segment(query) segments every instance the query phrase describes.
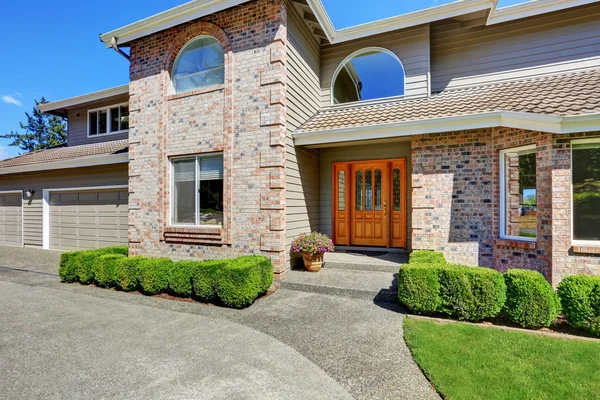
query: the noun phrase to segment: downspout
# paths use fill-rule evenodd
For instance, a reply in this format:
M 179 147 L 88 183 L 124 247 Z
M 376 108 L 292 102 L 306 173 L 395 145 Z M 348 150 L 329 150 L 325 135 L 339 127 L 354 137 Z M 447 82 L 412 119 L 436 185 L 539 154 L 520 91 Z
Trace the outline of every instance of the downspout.
M 129 61 L 131 57 L 118 47 L 116 38 L 113 36 L 111 39 L 111 45 L 114 50 Z

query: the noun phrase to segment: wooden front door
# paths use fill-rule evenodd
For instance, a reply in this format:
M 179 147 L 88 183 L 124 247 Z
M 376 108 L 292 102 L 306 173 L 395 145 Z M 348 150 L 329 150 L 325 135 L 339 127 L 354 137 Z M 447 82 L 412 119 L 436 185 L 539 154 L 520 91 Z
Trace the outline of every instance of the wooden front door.
M 333 235 L 334 243 L 338 245 L 350 245 L 392 247 L 406 247 L 406 212 L 405 208 L 406 194 L 406 159 L 396 159 L 394 160 L 380 160 L 333 163 Z

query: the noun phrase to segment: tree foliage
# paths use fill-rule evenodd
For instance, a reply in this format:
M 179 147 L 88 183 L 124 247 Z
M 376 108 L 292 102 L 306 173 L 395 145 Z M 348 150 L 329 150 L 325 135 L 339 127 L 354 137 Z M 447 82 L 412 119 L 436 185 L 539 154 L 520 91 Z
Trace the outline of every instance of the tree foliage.
M 20 131 L 11 131 L 0 136 L 0 138 L 11 140 L 10 146 L 16 146 L 25 152 L 29 152 L 44 149 L 52 148 L 65 143 L 67 139 L 66 119 L 61 117 L 45 114 L 38 110 L 37 105 L 49 102 L 43 96 L 40 101 L 35 100 L 35 105 L 32 114 L 25 112 L 26 118 L 26 123 L 20 122 Z

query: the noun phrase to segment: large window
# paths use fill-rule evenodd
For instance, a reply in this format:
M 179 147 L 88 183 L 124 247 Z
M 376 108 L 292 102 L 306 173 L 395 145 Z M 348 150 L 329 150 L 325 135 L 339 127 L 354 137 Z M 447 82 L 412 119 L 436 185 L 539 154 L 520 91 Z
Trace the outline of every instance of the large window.
M 600 241 L 600 139 L 584 139 L 572 141 L 572 176 L 573 220 L 573 240 L 578 241 Z
M 224 54 L 223 49 L 219 42 L 214 38 L 210 36 L 200 36 L 193 39 L 185 45 L 178 55 L 173 66 L 172 76 L 174 89 L 175 93 L 180 93 L 224 83 Z
M 212 154 L 172 159 L 172 225 L 199 225 L 222 226 L 223 220 L 223 154 Z
M 388 50 L 376 47 L 361 49 L 347 57 L 339 66 L 332 80 L 332 103 L 336 104 L 400 96 L 405 94 L 405 72 L 401 62 L 395 54 Z
M 120 133 L 129 130 L 129 108 L 127 103 L 102 108 L 94 109 L 88 111 L 88 136 L 91 137 L 99 135 L 114 133 Z
M 504 238 L 536 241 L 537 233 L 537 197 L 536 174 L 536 154 L 535 145 L 504 150 L 500 152 L 501 188 L 501 230 L 500 235 Z

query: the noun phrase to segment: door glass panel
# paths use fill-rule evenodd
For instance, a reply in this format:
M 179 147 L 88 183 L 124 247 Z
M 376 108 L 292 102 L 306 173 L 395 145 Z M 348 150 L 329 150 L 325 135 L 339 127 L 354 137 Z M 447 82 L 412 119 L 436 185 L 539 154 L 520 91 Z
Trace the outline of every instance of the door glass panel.
M 356 210 L 361 212 L 363 208 L 362 204 L 363 194 L 363 175 L 361 170 L 360 170 L 356 172 Z
M 338 210 L 341 211 L 345 211 L 345 171 L 339 171 L 338 176 Z
M 375 210 L 379 211 L 382 209 L 381 202 L 382 193 L 381 186 L 381 170 L 377 169 L 376 171 L 375 169 Z
M 372 172 L 371 170 L 367 170 L 366 172 L 365 170 L 365 190 L 366 194 L 365 203 L 365 210 L 367 211 L 371 211 L 372 209 Z
M 397 168 L 393 170 L 393 203 L 394 211 L 400 211 L 401 209 L 400 192 L 401 191 L 400 184 L 400 169 Z

